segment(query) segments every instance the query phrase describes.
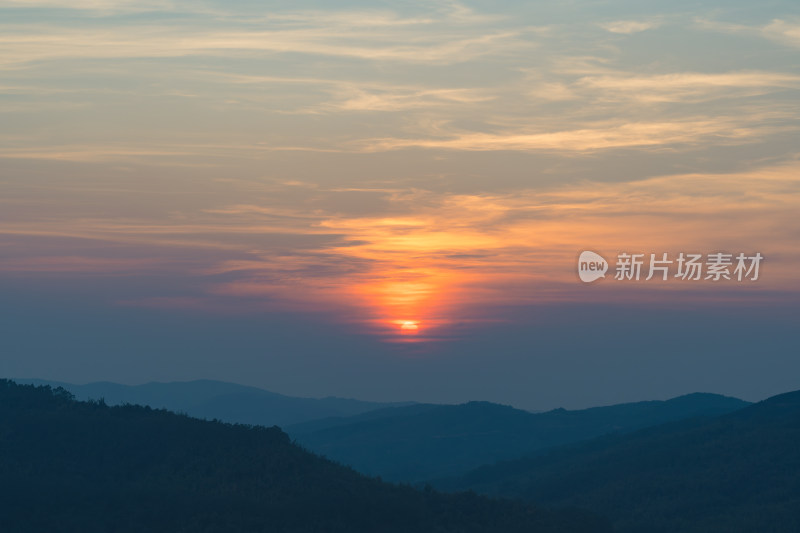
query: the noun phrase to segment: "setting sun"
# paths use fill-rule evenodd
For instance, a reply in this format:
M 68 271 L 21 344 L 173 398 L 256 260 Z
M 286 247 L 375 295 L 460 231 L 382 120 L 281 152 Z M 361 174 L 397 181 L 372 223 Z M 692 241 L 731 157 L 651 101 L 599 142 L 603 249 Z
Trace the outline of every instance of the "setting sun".
M 419 327 L 418 323 L 414 321 L 403 321 L 400 326 L 400 329 L 405 333 L 414 333 L 418 331 Z

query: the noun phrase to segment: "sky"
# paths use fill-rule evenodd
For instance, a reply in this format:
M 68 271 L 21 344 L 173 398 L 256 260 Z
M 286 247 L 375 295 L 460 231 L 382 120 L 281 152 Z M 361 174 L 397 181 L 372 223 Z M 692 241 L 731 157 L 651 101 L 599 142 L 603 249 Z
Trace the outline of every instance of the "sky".
M 528 409 L 576 408 L 707 391 L 755 400 L 800 388 L 800 283 L 796 274 L 800 253 L 800 6 L 796 1 L 491 1 L 297 2 L 116 0 L 0 0 L 0 375 L 84 383 L 102 380 L 129 383 L 217 378 L 299 396 L 446 402 L 489 400 Z M 584 283 L 578 273 L 581 252 L 594 251 L 606 264 L 606 277 Z M 700 278 L 681 276 L 679 257 L 699 256 Z M 624 268 L 625 257 L 643 261 L 640 278 Z

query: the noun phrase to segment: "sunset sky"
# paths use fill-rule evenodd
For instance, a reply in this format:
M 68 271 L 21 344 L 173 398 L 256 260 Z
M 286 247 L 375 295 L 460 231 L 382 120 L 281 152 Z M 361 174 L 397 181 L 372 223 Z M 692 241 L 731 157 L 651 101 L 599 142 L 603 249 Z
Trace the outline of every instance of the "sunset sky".
M 794 0 L 755 2 L 568 1 L 564 2 L 477 1 L 307 2 L 112 0 L 0 0 L 0 376 L 84 382 L 103 380 L 130 383 L 207 378 L 238 382 L 292 395 L 448 402 L 490 400 L 530 409 L 571 408 L 708 391 L 754 400 L 800 387 L 800 38 L 800 4 Z M 681 253 L 763 255 L 758 280 L 614 280 L 614 264 L 619 253 L 667 254 L 673 260 Z M 584 249 L 599 253 L 613 264 L 606 278 L 587 285 L 577 278 L 577 258 Z

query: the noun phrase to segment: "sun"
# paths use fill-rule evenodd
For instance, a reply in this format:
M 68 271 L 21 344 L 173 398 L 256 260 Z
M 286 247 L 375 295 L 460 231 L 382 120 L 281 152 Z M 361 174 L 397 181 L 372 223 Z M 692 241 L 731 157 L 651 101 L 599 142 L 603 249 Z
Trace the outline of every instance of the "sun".
M 418 322 L 414 321 L 407 320 L 400 323 L 400 329 L 405 333 L 413 333 L 418 331 L 419 327 Z

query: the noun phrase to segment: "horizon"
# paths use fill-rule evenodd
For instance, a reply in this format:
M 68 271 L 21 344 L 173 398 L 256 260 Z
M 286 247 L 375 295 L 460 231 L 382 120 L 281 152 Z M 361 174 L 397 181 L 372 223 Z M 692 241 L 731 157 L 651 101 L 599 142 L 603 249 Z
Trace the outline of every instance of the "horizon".
M 256 386 L 212 379 L 199 379 L 184 381 L 150 381 L 139 383 L 124 383 L 108 381 L 94 381 L 83 383 L 76 383 L 36 378 L 7 377 L 3 378 L 17 383 L 50 386 L 60 386 L 64 385 L 82 387 L 93 385 L 111 385 L 134 388 L 150 385 L 179 385 L 197 383 L 211 383 L 229 385 L 256 390 L 289 398 L 308 400 L 325 400 L 329 399 L 353 401 L 378 404 L 404 404 L 421 405 L 460 406 L 472 403 L 489 403 L 495 405 L 524 411 L 534 414 L 538 414 L 561 409 L 572 411 L 584 410 L 636 403 L 657 402 L 666 402 L 691 396 L 705 395 L 716 396 L 743 401 L 749 404 L 756 404 L 775 397 L 800 391 L 800 389 L 794 390 L 789 390 L 755 400 L 726 395 L 709 391 L 697 391 L 664 398 L 648 398 L 627 402 L 607 404 L 590 405 L 568 409 L 559 406 L 547 409 L 534 410 L 513 405 L 489 401 L 477 398 L 455 403 L 422 402 L 409 398 L 405 400 L 386 402 L 367 398 L 332 396 L 315 397 L 311 396 L 296 396 Z
M 248 2 L 0 0 L 0 375 L 30 375 L 50 381 L 137 383 L 210 379 L 256 387 L 288 396 L 454 404 L 478 399 L 529 410 L 574 409 L 708 392 L 755 401 L 800 388 L 797 319 L 800 314 L 800 151 L 798 147 L 800 79 L 800 7 L 795 1 L 676 3 L 615 1 L 536 5 L 515 1 L 357 2 Z

